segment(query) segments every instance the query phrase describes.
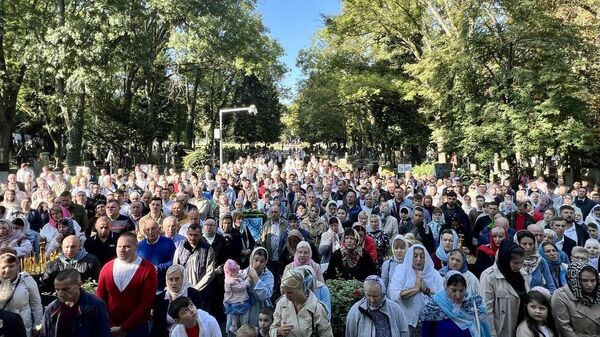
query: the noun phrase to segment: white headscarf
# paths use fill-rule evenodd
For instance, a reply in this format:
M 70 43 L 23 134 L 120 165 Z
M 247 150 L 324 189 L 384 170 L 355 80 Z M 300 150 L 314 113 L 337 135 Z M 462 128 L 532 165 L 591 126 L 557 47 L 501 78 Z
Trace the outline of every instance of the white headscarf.
M 187 289 L 193 286 L 189 282 L 186 269 L 181 265 L 175 264 L 168 268 L 166 274 L 167 284 L 168 284 L 168 278 L 171 274 L 178 273 L 181 275 L 182 280 L 182 284 L 178 292 L 173 292 L 169 289 L 168 285 L 165 289 L 166 291 L 166 295 L 168 295 L 171 301 L 182 296 L 187 296 Z
M 394 273 L 394 286 L 402 291 L 415 287 L 417 273 L 413 268 L 413 258 L 414 250 L 418 248 L 423 249 L 425 260 L 423 271 L 422 270 L 424 286 L 430 289 L 431 295 L 444 290 L 443 280 L 439 272 L 435 270 L 433 262 L 426 249 L 422 244 L 415 244 L 409 248 L 405 256 L 404 262 L 400 265 L 398 265 Z M 417 324 L 419 316 L 425 306 L 431 298 L 422 292 L 419 292 L 410 298 L 401 299 L 398 303 L 403 309 L 409 325 L 415 327 Z

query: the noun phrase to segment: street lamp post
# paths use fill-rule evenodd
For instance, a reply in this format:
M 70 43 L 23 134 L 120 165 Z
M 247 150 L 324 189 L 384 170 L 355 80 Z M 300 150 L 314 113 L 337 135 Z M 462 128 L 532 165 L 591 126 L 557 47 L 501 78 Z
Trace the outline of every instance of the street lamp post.
M 255 105 L 250 105 L 249 107 L 231 108 L 224 108 L 219 110 L 219 123 L 220 127 L 217 133 L 215 129 L 215 138 L 219 138 L 219 144 L 220 148 L 219 151 L 219 155 L 220 165 L 223 165 L 223 132 L 222 128 L 223 120 L 223 113 L 237 112 L 248 111 L 252 115 L 257 115 L 257 109 Z

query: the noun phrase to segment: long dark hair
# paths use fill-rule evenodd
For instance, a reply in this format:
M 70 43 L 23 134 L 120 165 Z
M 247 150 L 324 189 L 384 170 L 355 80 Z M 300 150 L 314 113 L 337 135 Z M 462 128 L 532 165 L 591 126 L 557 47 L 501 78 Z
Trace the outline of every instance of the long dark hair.
M 553 336 L 558 336 L 558 332 L 556 326 L 555 320 L 552 311 L 550 300 L 545 295 L 537 291 L 533 290 L 528 292 L 528 293 L 521 309 L 522 319 L 526 321 L 527 326 L 531 332 L 534 337 L 544 337 L 544 335 L 539 329 L 538 323 L 531 317 L 530 317 L 527 309 L 527 305 L 532 301 L 536 301 L 547 308 L 547 317 L 545 323 L 546 328 L 553 332 Z

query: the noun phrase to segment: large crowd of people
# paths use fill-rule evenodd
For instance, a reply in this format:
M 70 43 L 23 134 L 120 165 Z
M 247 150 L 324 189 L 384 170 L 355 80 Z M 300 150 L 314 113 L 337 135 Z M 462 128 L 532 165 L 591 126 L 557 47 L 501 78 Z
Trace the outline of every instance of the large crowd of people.
M 333 337 L 335 324 L 345 319 L 345 336 L 409 336 L 588 337 L 600 335 L 600 292 L 598 283 L 600 195 L 586 180 L 567 185 L 562 179 L 529 178 L 525 173 L 518 180 L 484 181 L 476 178 L 465 182 L 454 171 L 444 178 L 372 172 L 365 168 L 345 169 L 336 162 L 299 152 L 285 158 L 266 154 L 245 157 L 219 166 L 206 165 L 200 172 L 135 168 L 94 172 L 88 167 L 53 169 L 45 166 L 38 175 L 25 163 L 0 186 L 0 335 L 36 337 L 248 336 Z M 327 280 L 357 280 L 363 283 L 362 296 L 343 317 L 332 317 L 333 298 Z M 83 284 L 95 286 L 95 293 L 85 290 Z M 41 269 L 27 272 L 32 263 Z

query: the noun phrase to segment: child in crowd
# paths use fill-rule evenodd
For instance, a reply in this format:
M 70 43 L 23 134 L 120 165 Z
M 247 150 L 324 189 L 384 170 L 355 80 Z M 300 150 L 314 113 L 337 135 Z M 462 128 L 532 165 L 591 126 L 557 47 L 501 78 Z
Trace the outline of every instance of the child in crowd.
M 228 259 L 225 263 L 223 268 L 225 276 L 225 291 L 224 300 L 225 312 L 227 315 L 226 331 L 229 331 L 235 334 L 238 329 L 241 325 L 248 324 L 249 312 L 251 305 L 248 293 L 248 287 L 250 286 L 249 277 L 240 272 L 240 266 L 233 259 Z
M 236 337 L 257 337 L 257 329 L 248 325 L 243 325 L 237 330 Z
M 170 333 L 170 337 L 221 337 L 221 331 L 218 323 L 215 318 L 211 316 L 206 312 L 196 308 L 192 301 L 189 297 L 182 296 L 172 301 L 169 307 L 168 314 L 175 319 L 176 323 Z
M 595 268 L 597 271 L 598 269 L 598 265 L 600 249 L 600 242 L 595 239 L 591 238 L 585 241 L 585 248 L 587 251 L 589 255 L 589 264 Z
M 270 328 L 273 322 L 273 309 L 269 307 L 264 307 L 260 310 L 259 317 L 259 326 L 258 337 L 265 337 L 269 336 L 269 332 Z
M 587 230 L 590 237 L 591 238 L 598 240 L 598 225 L 594 223 L 588 223 L 587 226 Z
M 400 210 L 400 215 L 398 225 L 398 229 L 399 233 L 403 234 L 409 231 L 412 227 L 412 220 L 409 215 L 410 214 L 410 210 L 406 207 L 402 207 Z
M 523 305 L 521 322 L 517 328 L 516 332 L 516 336 L 549 337 L 557 337 L 558 333 L 552 312 L 552 309 L 550 304 L 551 296 L 550 292 L 546 289 L 542 287 L 534 287 L 527 295 Z
M 440 232 L 442 227 L 445 223 L 445 221 L 442 210 L 441 208 L 434 208 L 432 212 L 432 220 L 428 225 L 431 231 L 435 241 L 436 248 L 439 244 L 440 238 Z

